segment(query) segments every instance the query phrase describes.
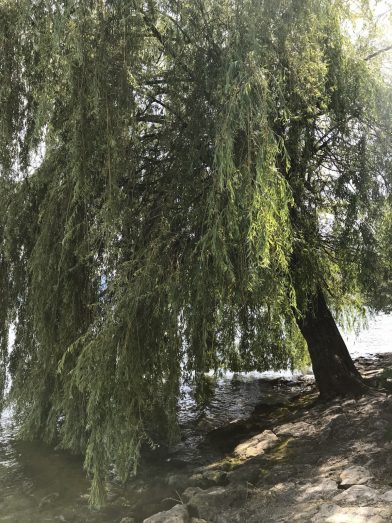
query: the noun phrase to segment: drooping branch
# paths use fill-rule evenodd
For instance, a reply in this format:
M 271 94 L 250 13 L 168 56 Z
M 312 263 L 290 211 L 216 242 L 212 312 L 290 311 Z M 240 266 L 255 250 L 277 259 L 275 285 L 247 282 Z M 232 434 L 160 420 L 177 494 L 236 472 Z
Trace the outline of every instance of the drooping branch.
M 392 50 L 392 45 L 390 45 L 386 47 L 373 52 L 365 58 L 365 61 L 368 61 L 378 56 L 391 50 Z

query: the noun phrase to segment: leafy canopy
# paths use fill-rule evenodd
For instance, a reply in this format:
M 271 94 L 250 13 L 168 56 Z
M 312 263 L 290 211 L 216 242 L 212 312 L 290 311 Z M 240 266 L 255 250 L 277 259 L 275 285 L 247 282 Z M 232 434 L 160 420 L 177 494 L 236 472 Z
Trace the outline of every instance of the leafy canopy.
M 93 477 L 92 500 L 102 500 L 105 477 L 112 464 L 123 479 L 137 464 L 142 442 L 176 434 L 173 425 L 181 379 L 193 379 L 202 387 L 204 373 L 210 369 L 261 370 L 299 365 L 306 359 L 305 347 L 292 311 L 302 311 L 318 287 L 324 290 L 337 314 L 362 307 L 364 299 L 379 307 L 387 307 L 391 267 L 390 245 L 392 217 L 389 209 L 391 93 L 380 74 L 380 59 L 365 60 L 374 50 L 361 40 L 354 44 L 344 28 L 351 16 L 349 3 L 339 0 L 75 0 L 0 0 L 0 342 L 3 391 L 8 371 L 11 378 L 10 395 L 26 436 L 39 437 L 86 456 L 86 468 Z M 9 325 L 15 325 L 15 342 L 7 353 Z

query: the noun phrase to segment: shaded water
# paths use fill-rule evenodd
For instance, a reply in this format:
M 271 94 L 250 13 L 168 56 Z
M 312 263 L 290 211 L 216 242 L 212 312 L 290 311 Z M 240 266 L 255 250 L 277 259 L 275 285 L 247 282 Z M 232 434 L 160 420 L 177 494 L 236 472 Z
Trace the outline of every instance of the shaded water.
M 47 521 L 80 522 L 96 522 L 117 521 L 118 511 L 110 507 L 101 512 L 91 511 L 88 507 L 86 496 L 89 484 L 83 472 L 81 459 L 70 455 L 64 452 L 58 452 L 43 444 L 37 443 L 18 442 L 14 439 L 15 427 L 10 411 L 5 411 L 1 417 L 0 430 L 0 521 L 16 523 L 35 523 Z
M 212 430 L 226 425 L 233 420 L 246 419 L 260 402 L 271 405 L 284 402 L 306 385 L 306 377 L 283 372 L 279 373 L 251 373 L 247 375 L 227 375 L 215 383 L 210 400 L 203 411 L 198 408 L 190 390 L 185 390 L 179 408 L 179 414 L 182 431 L 182 441 L 168 452 L 157 454 L 159 464 L 149 464 L 146 474 L 124 490 L 113 488 L 112 497 L 118 496 L 117 500 L 101 511 L 93 511 L 88 508 L 87 496 L 89 484 L 84 475 L 81 459 L 49 448 L 42 444 L 15 441 L 16 428 L 10 411 L 4 411 L 0 421 L 0 522 L 25 523 L 40 523 L 45 521 L 115 523 L 127 516 L 135 516 L 137 521 L 163 508 L 160 501 L 173 491 L 163 484 L 163 476 L 169 472 L 179 472 L 190 463 L 199 464 L 219 456 L 219 449 L 202 445 L 206 434 Z M 350 352 L 355 356 L 366 355 L 392 351 L 392 316 L 382 315 L 369 322 L 369 329 L 362 332 L 358 338 L 352 335 L 346 336 Z M 298 383 L 288 387 L 284 386 L 285 378 Z

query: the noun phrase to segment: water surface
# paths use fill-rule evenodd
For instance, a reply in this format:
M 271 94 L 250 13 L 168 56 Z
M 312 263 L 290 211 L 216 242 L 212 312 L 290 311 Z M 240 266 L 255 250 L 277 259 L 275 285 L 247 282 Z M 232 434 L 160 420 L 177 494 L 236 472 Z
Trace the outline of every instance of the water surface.
M 282 387 L 278 378 L 298 380 L 298 390 L 307 382 L 300 373 L 291 374 L 286 372 L 271 373 L 230 374 L 215 382 L 210 401 L 202 412 L 197 406 L 190 389 L 185 389 L 179 407 L 179 416 L 182 429 L 182 441 L 171 450 L 159 465 L 150 466 L 150 479 L 147 472 L 139 482 L 134 482 L 131 489 L 120 495 L 117 502 L 100 511 L 91 511 L 88 506 L 87 497 L 89 485 L 84 473 L 81 459 L 37 443 L 17 442 L 15 438 L 16 428 L 10 411 L 5 411 L 0 418 L 0 522 L 25 523 L 40 523 L 44 521 L 118 523 L 124 516 L 135 516 L 137 521 L 161 508 L 160 501 L 171 491 L 162 484 L 162 477 L 170 470 L 175 473 L 188 463 L 199 464 L 212 456 L 216 450 L 200 446 L 209 431 L 221 427 L 234 420 L 246 419 L 260 402 L 270 404 L 287 401 L 288 397 L 296 392 L 296 386 Z M 369 328 L 356 335 L 345 335 L 350 352 L 356 357 L 392 351 L 392 316 L 381 315 L 369 321 Z

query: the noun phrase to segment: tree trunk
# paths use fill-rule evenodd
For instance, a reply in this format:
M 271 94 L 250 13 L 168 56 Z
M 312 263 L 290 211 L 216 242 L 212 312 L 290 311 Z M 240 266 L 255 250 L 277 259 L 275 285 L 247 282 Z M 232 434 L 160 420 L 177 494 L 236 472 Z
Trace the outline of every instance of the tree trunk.
M 325 300 L 323 293 L 319 291 L 313 306 L 308 308 L 305 314 L 296 317 L 298 326 L 307 343 L 316 382 L 322 399 L 326 399 L 338 396 L 351 395 L 359 395 L 369 392 L 369 388 L 364 382 L 358 371 L 355 367 L 348 350 Z

